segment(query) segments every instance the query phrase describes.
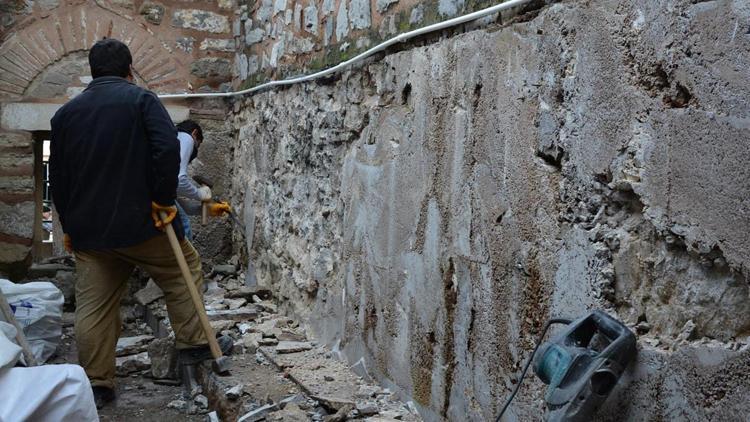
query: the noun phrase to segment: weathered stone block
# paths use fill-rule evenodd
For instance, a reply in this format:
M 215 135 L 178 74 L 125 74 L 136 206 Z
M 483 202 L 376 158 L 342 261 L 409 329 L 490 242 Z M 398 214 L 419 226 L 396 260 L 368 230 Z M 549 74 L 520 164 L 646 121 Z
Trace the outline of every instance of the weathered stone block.
M 318 35 L 318 9 L 313 4 L 303 9 L 303 16 L 304 30 L 314 35 Z
M 200 31 L 215 33 L 230 32 L 229 21 L 227 17 L 213 12 L 195 9 L 184 9 L 175 11 L 172 18 L 172 26 L 187 29 L 192 29 Z
M 140 336 L 126 337 L 122 337 L 118 339 L 116 346 L 116 356 L 124 356 L 141 353 L 146 351 L 150 342 L 155 338 L 150 335 L 138 335 Z
M 0 232 L 3 233 L 26 238 L 33 238 L 33 227 L 35 207 L 34 202 L 28 201 L 14 204 L 7 204 L 0 202 Z
M 254 44 L 258 43 L 262 41 L 265 34 L 264 30 L 260 28 L 256 28 L 246 32 L 245 38 L 245 42 L 246 46 L 250 46 Z
M 162 4 L 153 2 L 145 1 L 141 6 L 139 10 L 139 14 L 143 16 L 149 22 L 153 24 L 158 25 L 162 22 L 165 12 L 165 8 Z
M 118 7 L 119 7 L 130 10 L 134 10 L 135 6 L 133 0 L 110 0 L 112 4 Z
M 145 287 L 137 292 L 135 294 L 135 298 L 140 304 L 145 306 L 163 297 L 164 297 L 164 293 L 156 284 L 153 279 L 149 279 Z
M 131 373 L 149 369 L 151 365 L 151 362 L 147 352 L 143 352 L 138 354 L 120 357 L 116 357 L 116 374 L 119 376 L 126 376 Z
M 369 0 L 351 0 L 349 15 L 351 26 L 354 29 L 368 29 L 371 25 L 371 6 Z
M 190 67 L 191 72 L 194 76 L 205 79 L 214 78 L 223 79 L 227 79 L 231 77 L 231 63 L 228 59 L 212 57 L 200 59 L 192 63 Z
M 61 1 L 57 0 L 36 0 L 34 3 L 40 6 L 42 9 L 47 10 L 52 10 L 58 7 Z
M 199 49 L 202 50 L 214 51 L 231 52 L 235 51 L 235 44 L 234 40 L 230 39 L 221 39 L 205 38 L 201 43 Z
M 335 30 L 337 42 L 342 42 L 344 38 L 345 38 L 349 31 L 347 4 L 347 1 L 340 1 L 339 8 L 336 17 L 336 30 Z
M 386 12 L 389 7 L 393 4 L 397 3 L 400 0 L 377 0 L 376 5 L 378 12 L 382 14 Z
M 166 378 L 173 379 L 177 378 L 177 355 L 174 343 L 174 339 L 169 337 L 164 337 L 151 342 L 148 347 L 148 355 L 151 361 L 151 369 L 153 377 L 157 379 L 162 379 Z

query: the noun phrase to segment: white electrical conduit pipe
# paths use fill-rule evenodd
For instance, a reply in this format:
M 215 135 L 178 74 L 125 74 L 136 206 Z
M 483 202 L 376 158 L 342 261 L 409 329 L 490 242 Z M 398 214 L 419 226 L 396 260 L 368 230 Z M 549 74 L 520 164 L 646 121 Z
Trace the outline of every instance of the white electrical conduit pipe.
M 333 67 L 308 75 L 282 80 L 269 82 L 250 88 L 234 92 L 206 93 L 162 94 L 157 96 L 162 99 L 176 99 L 222 97 L 231 97 L 254 93 L 269 88 L 294 84 L 311 81 L 338 72 L 344 68 L 398 43 L 404 42 L 415 37 L 459 25 L 495 13 L 530 2 L 532 0 L 509 0 L 502 3 L 477 11 L 441 22 L 426 26 L 415 30 L 400 34 L 371 48 L 360 54 Z

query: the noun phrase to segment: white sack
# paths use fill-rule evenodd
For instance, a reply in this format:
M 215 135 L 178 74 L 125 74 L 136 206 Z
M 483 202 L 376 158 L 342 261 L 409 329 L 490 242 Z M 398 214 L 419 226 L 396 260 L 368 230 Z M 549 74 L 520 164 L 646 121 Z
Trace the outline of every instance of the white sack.
M 0 289 L 5 296 L 12 308 L 16 319 L 21 326 L 34 355 L 40 363 L 45 362 L 55 351 L 62 335 L 62 308 L 64 300 L 62 292 L 53 284 L 49 282 L 34 282 L 22 284 L 17 284 L 5 279 L 0 279 Z
M 20 367 L 0 370 L 0 422 L 87 422 L 99 420 L 91 387 L 83 368 L 77 365 L 65 364 L 63 365 L 49 365 L 26 368 Z

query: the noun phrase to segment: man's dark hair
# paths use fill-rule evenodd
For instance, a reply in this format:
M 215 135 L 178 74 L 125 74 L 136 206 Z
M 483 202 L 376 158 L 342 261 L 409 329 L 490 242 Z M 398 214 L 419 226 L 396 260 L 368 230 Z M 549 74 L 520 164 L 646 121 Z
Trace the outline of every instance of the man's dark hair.
M 203 140 L 203 135 L 201 126 L 192 120 L 186 120 L 176 125 L 177 130 L 180 132 L 184 132 L 191 135 L 194 130 L 197 130 L 197 137 L 199 142 Z
M 199 144 L 203 139 L 203 135 L 201 126 L 195 122 L 191 120 L 186 120 L 176 125 L 178 132 L 184 132 L 192 136 L 192 131 L 197 130 L 197 141 L 193 146 L 193 150 L 189 159 L 189 162 L 192 162 L 197 156 L 198 152 Z
M 104 76 L 116 76 L 125 78 L 129 75 L 132 58 L 129 48 L 125 44 L 118 40 L 111 38 L 104 38 L 93 45 L 90 50 L 88 57 L 92 78 L 96 78 Z

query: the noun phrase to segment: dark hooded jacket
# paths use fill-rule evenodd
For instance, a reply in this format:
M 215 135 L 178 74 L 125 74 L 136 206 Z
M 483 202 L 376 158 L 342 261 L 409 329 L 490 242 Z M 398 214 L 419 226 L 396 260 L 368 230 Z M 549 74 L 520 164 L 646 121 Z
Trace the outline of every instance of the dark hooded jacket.
M 180 158 L 176 130 L 165 108 L 155 94 L 137 86 L 120 77 L 99 77 L 94 79 L 82 93 L 63 106 L 51 119 L 50 170 L 50 182 L 53 202 L 59 215 L 64 232 L 69 235 L 75 250 L 122 248 L 138 244 L 161 233 L 154 226 L 151 216 L 151 201 L 166 205 L 174 205 Z M 176 227 L 176 233 L 182 233 L 181 227 Z

